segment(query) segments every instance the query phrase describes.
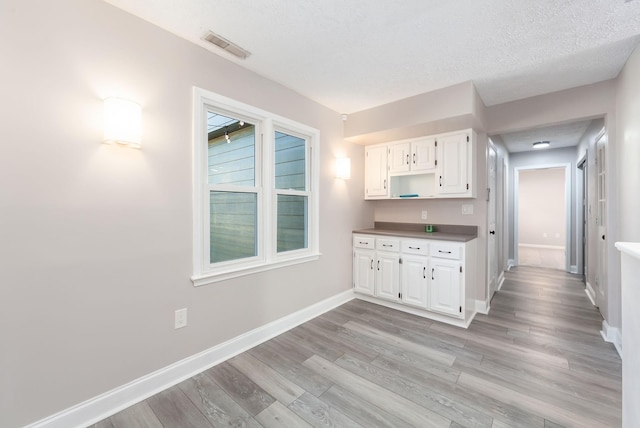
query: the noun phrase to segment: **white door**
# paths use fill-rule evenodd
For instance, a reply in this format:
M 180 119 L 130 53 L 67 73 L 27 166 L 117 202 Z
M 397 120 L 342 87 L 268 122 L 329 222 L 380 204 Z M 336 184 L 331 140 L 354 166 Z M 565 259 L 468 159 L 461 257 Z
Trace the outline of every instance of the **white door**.
M 431 274 L 429 289 L 429 309 L 433 311 L 451 315 L 459 318 L 463 318 L 461 303 L 461 266 L 459 261 L 431 258 L 430 262 Z
M 497 154 L 495 149 L 492 144 L 489 144 L 488 169 L 488 217 L 487 258 L 488 264 L 487 268 L 489 293 L 488 294 L 488 301 L 492 298 L 497 289 L 498 262 L 497 247 L 497 239 L 496 234 L 498 230 L 496 226 L 497 198 L 496 200 L 497 180 Z
M 407 143 L 402 143 L 394 144 L 390 145 L 388 150 L 389 156 L 389 172 L 391 173 L 406 172 L 410 171 L 411 166 L 410 163 L 410 155 L 411 145 L 408 141 Z
M 604 134 L 596 141 L 597 159 L 596 157 L 597 175 L 597 216 L 596 221 L 598 229 L 598 246 L 597 250 L 598 254 L 595 294 L 596 305 L 599 306 L 604 302 L 604 293 L 606 289 L 607 267 L 606 227 L 607 217 L 606 156 L 606 138 Z
M 399 254 L 393 253 L 377 252 L 375 287 L 376 296 L 389 300 L 395 301 L 399 301 Z
M 435 138 L 428 138 L 422 140 L 416 141 L 411 144 L 412 148 L 411 161 L 412 162 L 411 169 L 414 171 L 425 171 L 434 170 L 436 167 L 436 153 Z
M 373 197 L 388 196 L 387 165 L 387 146 L 367 148 L 365 155 L 365 198 Z
M 468 179 L 467 175 L 468 163 L 467 159 L 468 153 L 468 134 L 462 133 L 439 138 L 437 141 L 438 165 L 437 181 L 436 185 L 439 193 L 444 194 L 451 194 L 466 193 L 468 189 Z
M 423 309 L 427 309 L 428 264 L 428 258 L 425 256 L 419 256 L 403 255 L 402 262 L 402 301 L 406 304 L 419 307 Z
M 364 294 L 370 295 L 374 295 L 374 274 L 375 252 L 371 250 L 354 249 L 353 277 L 354 285 L 354 291 Z

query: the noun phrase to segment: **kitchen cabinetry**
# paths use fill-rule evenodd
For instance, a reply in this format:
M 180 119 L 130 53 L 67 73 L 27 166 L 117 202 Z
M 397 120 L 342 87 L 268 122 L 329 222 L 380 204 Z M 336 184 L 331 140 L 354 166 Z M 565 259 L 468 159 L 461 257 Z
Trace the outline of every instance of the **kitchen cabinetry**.
M 400 273 L 399 269 L 400 261 L 399 247 L 401 242 L 397 239 L 376 238 L 376 258 L 375 295 L 381 298 L 393 301 L 399 300 Z
M 435 137 L 428 137 L 417 140 L 401 142 L 389 144 L 389 175 L 430 171 L 436 170 L 436 142 Z
M 471 128 L 466 130 L 367 147 L 365 154 L 365 199 L 412 198 L 469 198 L 477 196 L 474 185 L 475 170 L 476 134 Z
M 471 139 L 467 133 L 458 133 L 438 138 L 437 157 L 439 161 L 438 172 L 438 189 L 437 193 L 440 195 L 455 195 L 470 194 L 471 186 L 469 174 L 471 167 L 469 163 L 470 157 L 470 147 Z
M 353 274 L 354 290 L 359 298 L 429 318 L 465 327 L 470 323 L 475 313 L 476 284 L 474 271 L 476 239 L 466 242 L 454 242 L 438 240 L 369 235 L 354 235 L 354 259 Z
M 353 281 L 354 291 L 372 296 L 374 293 L 375 267 L 374 269 L 375 259 L 375 254 L 374 247 L 375 241 L 374 237 L 355 236 L 353 240 L 353 255 L 354 259 L 353 266 Z
M 427 310 L 428 277 L 428 244 L 426 240 L 403 240 L 401 249 L 402 253 L 401 286 L 401 299 L 404 304 L 410 305 Z
M 373 199 L 388 198 L 389 194 L 388 177 L 388 145 L 369 146 L 365 151 L 365 199 Z

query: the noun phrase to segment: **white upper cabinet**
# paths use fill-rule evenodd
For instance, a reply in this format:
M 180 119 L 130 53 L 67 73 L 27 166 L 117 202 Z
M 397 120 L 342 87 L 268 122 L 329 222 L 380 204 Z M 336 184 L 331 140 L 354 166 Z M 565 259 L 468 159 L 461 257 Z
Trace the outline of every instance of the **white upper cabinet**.
M 470 177 L 470 149 L 471 141 L 469 133 L 460 133 L 441 137 L 438 139 L 437 154 L 437 158 L 439 162 L 437 173 L 438 177 L 438 194 L 465 194 L 470 193 L 471 188 Z
M 388 145 L 379 145 L 366 148 L 365 153 L 365 199 L 375 199 L 386 198 L 389 196 L 388 173 L 387 175 L 388 167 L 387 161 Z
M 365 199 L 412 198 L 472 198 L 476 196 L 474 186 L 476 150 L 476 135 L 472 129 L 377 145 L 368 147 L 365 152 Z
M 411 167 L 412 171 L 430 171 L 436 169 L 436 141 L 435 137 L 430 137 L 418 140 L 411 143 Z
M 411 159 L 411 143 L 407 142 L 402 143 L 390 144 L 388 152 L 389 154 L 389 174 L 398 173 L 409 172 L 411 168 L 410 157 Z

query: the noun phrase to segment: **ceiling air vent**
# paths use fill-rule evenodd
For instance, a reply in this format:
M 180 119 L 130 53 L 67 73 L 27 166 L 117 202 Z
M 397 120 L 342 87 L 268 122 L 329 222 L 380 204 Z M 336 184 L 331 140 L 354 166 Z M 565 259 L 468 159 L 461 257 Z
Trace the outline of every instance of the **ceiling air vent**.
M 231 54 L 241 59 L 245 59 L 252 54 L 248 51 L 233 43 L 214 33 L 209 31 L 202 39 L 217 46 Z

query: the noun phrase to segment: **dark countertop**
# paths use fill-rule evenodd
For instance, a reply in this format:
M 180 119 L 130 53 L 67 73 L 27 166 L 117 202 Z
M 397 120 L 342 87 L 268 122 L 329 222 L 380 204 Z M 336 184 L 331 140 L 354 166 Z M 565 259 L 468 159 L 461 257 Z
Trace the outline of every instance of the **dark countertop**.
M 412 238 L 438 240 L 458 242 L 467 242 L 477 238 L 477 226 L 439 225 L 433 225 L 435 231 L 431 233 L 424 232 L 425 224 L 401 223 L 376 222 L 374 228 L 353 230 L 353 234 L 363 234 Z

